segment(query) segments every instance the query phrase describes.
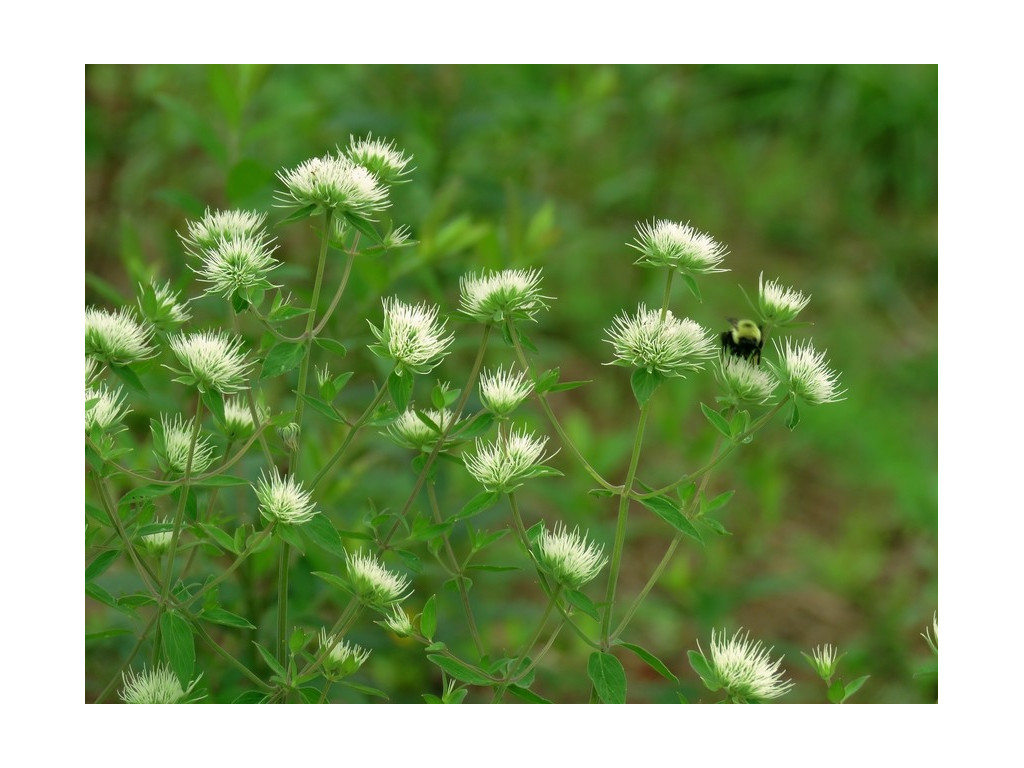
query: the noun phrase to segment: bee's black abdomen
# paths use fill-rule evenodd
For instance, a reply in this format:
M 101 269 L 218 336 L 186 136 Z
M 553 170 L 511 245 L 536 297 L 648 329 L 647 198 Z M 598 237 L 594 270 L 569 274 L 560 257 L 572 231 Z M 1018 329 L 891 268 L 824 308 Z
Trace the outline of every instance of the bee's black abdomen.
M 760 365 L 761 357 L 761 350 L 764 343 L 760 340 L 741 338 L 735 341 L 732 330 L 721 333 L 722 351 L 747 360 L 753 358 L 755 364 Z

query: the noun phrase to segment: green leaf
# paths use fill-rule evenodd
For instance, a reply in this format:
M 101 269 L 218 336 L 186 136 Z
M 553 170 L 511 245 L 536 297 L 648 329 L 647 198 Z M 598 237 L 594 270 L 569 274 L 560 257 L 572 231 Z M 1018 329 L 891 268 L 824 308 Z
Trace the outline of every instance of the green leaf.
M 204 610 L 200 615 L 200 618 L 207 621 L 221 625 L 245 629 L 257 629 L 254 625 L 244 618 L 219 607 Z
M 678 678 L 668 669 L 666 665 L 650 652 L 638 645 L 622 642 L 618 644 L 632 651 L 660 675 L 676 684 L 680 684 Z
M 495 505 L 501 498 L 501 493 L 493 491 L 483 491 L 472 498 L 453 519 L 460 520 L 470 518 Z
M 292 370 L 298 366 L 302 361 L 305 351 L 305 345 L 289 342 L 278 342 L 269 351 L 264 361 L 260 379 L 266 379 L 275 377 Z
M 424 651 L 428 653 L 433 652 L 439 651 L 447 649 L 447 645 L 442 642 L 435 642 L 425 647 Z
M 99 555 L 86 567 L 85 574 L 85 580 L 87 583 L 92 581 L 106 571 L 118 558 L 121 552 L 120 550 L 110 550 Z
M 436 595 L 432 595 L 425 603 L 420 620 L 420 631 L 427 639 L 432 641 L 437 628 L 436 609 Z
M 557 383 L 550 387 L 548 391 L 551 393 L 571 390 L 592 382 L 592 380 L 578 380 L 580 381 L 561 382 Z
M 702 303 L 702 297 L 697 283 L 695 278 L 688 274 L 680 272 L 680 276 L 692 294 L 698 301 L 700 303 Z
M 800 420 L 800 416 L 798 406 L 796 400 L 793 400 L 791 410 L 786 421 L 786 425 L 791 431 L 795 429 Z
M 533 389 L 539 394 L 545 393 L 558 382 L 560 368 L 556 368 L 548 370 L 539 376 Z
M 125 608 L 119 604 L 117 599 L 103 588 L 92 582 L 85 584 L 85 591 L 88 596 L 99 602 L 123 612 Z
M 728 421 L 722 415 L 705 404 L 701 403 L 701 409 L 708 421 L 722 434 L 731 440 L 732 436 L 731 428 Z
M 117 628 L 93 633 L 87 633 L 85 636 L 85 642 L 95 642 L 115 637 L 128 635 L 130 636 L 134 634 L 131 630 L 124 628 Z
M 312 575 L 321 579 L 345 592 L 347 594 L 352 594 L 350 585 L 342 578 L 333 574 L 322 572 L 312 572 Z
M 128 388 L 138 394 L 146 395 L 148 394 L 140 379 L 130 367 L 111 364 L 107 366 Z
M 328 403 L 315 397 L 308 395 L 301 395 L 302 399 L 319 414 L 337 423 L 343 423 L 343 419 L 332 406 Z
M 508 686 L 507 691 L 524 701 L 535 704 L 551 704 L 551 701 L 542 697 L 526 688 L 514 684 Z
M 195 480 L 194 484 L 199 486 L 210 487 L 229 487 L 247 485 L 251 485 L 247 479 L 235 476 L 220 475 Z
M 375 244 L 382 244 L 382 239 L 370 221 L 355 215 L 347 211 L 344 214 L 344 219 L 361 233 L 372 240 Z
M 237 314 L 240 314 L 247 310 L 250 304 L 248 300 L 241 291 L 237 290 L 232 293 L 231 302 L 232 307 Z
M 731 499 L 735 493 L 734 489 L 720 494 L 709 501 L 706 501 L 702 498 L 700 507 L 702 515 L 713 512 L 725 506 Z
M 601 701 L 610 704 L 624 704 L 626 700 L 626 679 L 624 669 L 619 661 L 611 654 L 596 651 L 590 655 L 588 662 L 588 674 Z
M 267 698 L 267 694 L 260 691 L 251 690 L 242 692 L 232 703 L 235 704 L 262 704 Z
M 678 531 L 695 539 L 703 544 L 703 539 L 700 533 L 678 508 L 670 498 L 665 496 L 658 496 L 649 498 L 639 499 L 642 504 Z
M 316 344 L 328 352 L 340 358 L 346 356 L 347 350 L 345 346 L 339 342 L 332 339 L 319 337 L 315 340 Z
M 341 680 L 339 684 L 365 694 L 386 700 L 390 700 L 387 694 L 379 689 L 346 680 Z
M 479 413 L 468 423 L 462 428 L 458 429 L 452 434 L 462 440 L 467 440 L 478 437 L 488 432 L 494 421 L 494 415 L 488 412 Z
M 440 705 L 444 703 L 440 698 L 435 695 L 431 694 L 421 694 L 422 697 L 427 704 L 435 704 Z
M 193 676 L 195 661 L 195 647 L 192 629 L 188 622 L 175 611 L 167 611 L 160 616 L 160 627 L 164 649 L 171 667 L 182 684 L 187 687 Z
M 663 378 L 661 375 L 655 372 L 650 372 L 645 369 L 636 369 L 631 376 L 631 386 L 635 397 L 639 405 L 642 407 L 649 401 L 654 392 L 662 382 Z
M 225 420 L 225 410 L 223 397 L 219 391 L 209 389 L 202 393 L 202 401 L 207 408 L 213 415 L 219 424 L 224 424 Z
M 298 529 L 301 526 L 297 526 L 286 524 L 278 524 L 275 529 L 274 535 L 300 552 L 305 552 L 305 544 Z
M 829 686 L 827 694 L 828 699 L 831 703 L 838 704 L 843 702 L 845 698 L 845 687 L 841 679 L 837 679 Z
M 596 607 L 587 595 L 577 590 L 567 590 L 566 597 L 569 603 L 586 615 L 596 621 L 600 621 L 600 617 Z
M 857 692 L 870 677 L 870 675 L 865 675 L 854 680 L 845 686 L 845 692 L 842 701 L 846 701 Z
M 701 517 L 701 522 L 703 523 L 713 530 L 716 534 L 725 536 L 726 535 L 732 535 L 730 531 L 727 530 L 721 522 L 714 518 L 707 516 Z
M 279 676 L 282 681 L 287 680 L 288 678 L 286 671 L 276 659 L 273 654 L 257 642 L 253 640 L 253 645 L 255 645 L 261 656 L 270 669 Z
M 317 514 L 308 522 L 300 527 L 301 533 L 309 539 L 313 544 L 330 553 L 342 558 L 346 558 L 346 551 L 342 544 L 341 538 L 337 530 L 324 514 Z
M 688 658 L 690 665 L 693 669 L 701 678 L 707 688 L 713 692 L 722 688 L 717 676 L 711 668 L 704 656 L 700 652 L 692 650 L 688 652 Z
M 316 212 L 317 208 L 316 204 L 310 204 L 296 210 L 281 220 L 278 224 L 279 225 L 304 219 L 312 215 Z
M 430 661 L 442 669 L 447 674 L 456 679 L 470 684 L 482 686 L 491 686 L 496 682 L 488 678 L 481 673 L 461 663 L 440 654 L 428 654 L 427 657 Z
M 408 407 L 412 395 L 414 384 L 414 380 L 412 374 L 403 375 L 394 370 L 389 376 L 387 382 L 389 393 L 396 408 L 400 412 L 404 412 Z

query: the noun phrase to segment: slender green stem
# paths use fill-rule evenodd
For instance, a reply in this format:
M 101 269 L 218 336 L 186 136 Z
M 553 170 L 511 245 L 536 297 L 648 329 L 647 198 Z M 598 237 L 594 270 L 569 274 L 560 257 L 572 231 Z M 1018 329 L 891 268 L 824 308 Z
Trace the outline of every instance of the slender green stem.
M 442 536 L 443 543 L 455 573 L 455 578 L 469 629 L 479 658 L 486 653 L 474 616 L 460 565 L 452 547 L 448 536 L 445 532 Z M 427 492 L 435 522 L 440 525 L 443 521 L 433 482 L 427 484 Z
M 253 536 L 230 566 L 192 595 L 182 601 L 180 605 L 185 606 L 190 605 L 205 594 L 214 588 L 235 571 L 259 545 L 264 539 L 272 533 L 275 524 L 271 523 L 268 527 Z
M 254 427 L 254 432 L 259 441 L 268 466 L 274 466 L 274 460 L 263 431 L 265 425 L 261 425 L 261 418 L 253 393 L 253 388 L 252 383 L 255 379 L 250 379 L 250 383 L 245 392 L 245 399 L 250 412 Z M 232 322 L 235 333 L 241 335 L 240 319 L 232 306 L 231 310 Z
M 317 269 L 306 327 L 303 336 L 306 344 L 300 369 L 297 391 L 297 398 L 295 422 L 301 430 L 305 402 L 304 400 L 311 359 L 313 332 L 316 320 L 316 315 L 322 284 L 330 236 L 333 213 L 333 209 L 326 209 L 324 221 L 324 228 Z M 291 472 L 295 473 L 297 465 L 297 458 L 301 437 L 301 431 L 291 452 L 290 463 Z
M 288 644 L 287 629 L 288 592 L 289 572 L 290 546 L 285 540 L 281 541 L 278 565 L 278 600 L 277 623 L 277 654 L 278 660 L 283 666 L 286 662 L 287 648 Z
M 607 490 L 617 490 L 617 488 L 603 478 L 600 474 L 586 459 L 565 431 L 548 403 L 546 393 L 541 393 L 534 391 L 534 395 L 552 426 L 558 435 L 561 442 L 580 463 L 592 478 Z M 533 366 L 529 361 L 522 346 L 513 322 L 509 319 L 508 324 L 509 335 L 512 339 L 516 353 L 521 365 L 536 381 L 536 374 Z
M 661 309 L 661 314 L 660 318 L 663 322 L 666 319 L 671 296 L 671 290 L 675 269 L 670 267 L 667 271 L 666 281 Z
M 317 703 L 321 704 L 325 703 L 328 697 L 329 691 L 333 684 L 334 683 L 330 680 L 325 679 L 325 683 L 320 696 Z
M 491 325 L 485 325 L 481 341 L 467 381 L 462 391 L 451 420 L 444 426 L 440 435 L 432 449 L 418 476 L 413 489 L 406 501 L 395 522 L 380 544 L 386 548 L 414 503 L 433 464 L 441 450 L 449 434 L 463 412 L 470 393 L 475 385 L 485 354 L 489 337 L 492 329 Z
M 620 496 L 615 537 L 611 559 L 602 620 L 602 647 L 609 647 L 609 637 L 615 598 L 616 589 L 624 548 L 630 496 L 640 455 L 651 400 L 649 398 L 641 407 L 640 414 L 635 435 L 631 458 L 626 477 Z
M 290 343 L 300 343 L 304 340 L 304 336 L 292 337 L 282 333 L 274 327 L 267 317 L 260 313 L 255 306 L 250 306 L 249 310 L 266 329 L 278 340 Z
M 321 333 L 330 319 L 345 291 L 357 253 L 354 251 L 347 252 L 348 256 L 342 277 L 338 288 L 332 301 L 324 315 L 313 331 L 313 336 L 316 337 Z
M 518 673 L 518 678 L 512 682 L 525 678 L 535 667 L 552 646 L 555 640 L 568 621 L 564 614 L 562 619 L 552 632 L 548 640 L 540 651 L 532 658 L 531 662 L 525 669 Z
M 364 412 L 350 428 L 340 447 L 328 460 L 311 482 L 310 489 L 315 489 L 328 472 L 341 458 L 351 442 L 372 415 L 382 400 L 387 390 L 386 386 L 382 386 Z
M 497 687 L 491 703 L 499 703 L 511 682 L 516 679 L 521 665 L 539 639 L 552 612 L 555 608 L 562 589 L 561 585 L 557 585 L 552 593 L 535 631 L 529 640 L 521 648 L 517 653 L 506 677 L 504 682 Z
M 221 647 L 208 633 L 198 620 L 194 619 L 191 615 L 185 614 L 184 618 L 189 622 L 196 634 L 216 653 L 223 658 L 240 672 L 255 685 L 262 690 L 268 693 L 274 689 L 230 653 Z

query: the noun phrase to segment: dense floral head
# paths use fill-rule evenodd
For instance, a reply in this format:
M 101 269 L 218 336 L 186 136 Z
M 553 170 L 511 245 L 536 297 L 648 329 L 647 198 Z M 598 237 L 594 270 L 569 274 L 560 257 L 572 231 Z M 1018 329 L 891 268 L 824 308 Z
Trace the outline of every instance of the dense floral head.
M 527 379 L 525 372 L 513 373 L 511 369 L 507 372 L 499 368 L 494 371 L 484 371 L 480 377 L 480 396 L 485 407 L 498 417 L 508 417 L 533 390 L 533 383 Z
M 198 678 L 187 687 L 183 688 L 177 677 L 169 666 L 161 664 L 150 670 L 144 668 L 137 676 L 131 669 L 124 673 L 123 678 L 124 687 L 119 696 L 128 704 L 166 704 L 185 703 L 186 698 L 198 682 Z
M 95 428 L 105 432 L 120 425 L 123 418 L 130 411 L 125 402 L 121 388 L 112 389 L 103 384 L 94 388 L 85 388 L 85 431 L 88 432 Z
M 381 184 L 378 178 L 366 168 L 339 152 L 335 155 L 327 155 L 307 160 L 293 169 L 279 172 L 278 177 L 286 187 L 285 191 L 278 194 L 279 201 L 286 206 L 304 207 L 313 206 L 319 210 L 332 210 L 340 214 L 349 213 L 363 217 L 368 217 L 390 206 L 387 187 Z
M 200 282 L 207 283 L 206 293 L 219 295 L 230 299 L 236 292 L 246 297 L 250 291 L 273 288 L 268 278 L 270 272 L 280 264 L 272 255 L 277 246 L 272 246 L 262 234 L 256 234 L 221 240 L 217 243 L 202 250 L 198 255 L 201 260 L 198 268 L 193 268 L 199 276 Z
M 705 274 L 726 271 L 718 268 L 728 251 L 725 246 L 715 241 L 712 237 L 685 224 L 664 220 L 653 220 L 649 223 L 644 222 L 637 224 L 638 235 L 635 242 L 627 244 L 642 253 L 636 263 L 649 266 L 674 268 L 685 274 Z
M 523 429 L 517 431 L 513 429 L 507 434 L 498 436 L 494 442 L 488 443 L 476 440 L 476 454 L 467 454 L 464 458 L 466 469 L 489 491 L 507 493 L 522 485 L 525 480 L 535 475 L 545 460 L 550 457 L 545 455 L 544 451 L 547 441 L 546 437 L 537 437 Z
M 262 473 L 254 488 L 259 504 L 260 513 L 266 520 L 286 525 L 299 525 L 309 521 L 317 514 L 311 491 L 304 491 L 301 485 L 291 476 L 282 477 L 275 466 L 269 476 Z
M 144 534 L 140 538 L 142 546 L 152 554 L 157 555 L 167 551 L 173 537 L 173 525 L 169 518 L 165 518 L 154 522 L 154 526 L 159 526 L 159 530 Z
M 382 328 L 378 328 L 368 321 L 371 331 L 379 343 L 368 348 L 380 357 L 393 360 L 399 373 L 405 369 L 418 374 L 427 373 L 440 363 L 454 339 L 453 335 L 445 335 L 446 321 L 438 321 L 438 308 L 424 303 L 417 305 L 406 304 L 394 297 L 383 299 L 384 316 Z
M 391 607 L 403 600 L 411 593 L 409 579 L 390 571 L 371 554 L 364 555 L 361 551 L 347 556 L 347 569 L 349 582 L 357 598 L 367 606 L 380 610 Z
M 224 428 L 226 436 L 231 440 L 247 439 L 252 433 L 254 428 L 252 413 L 247 404 L 242 397 L 233 397 L 224 399 Z
M 762 319 L 767 323 L 777 326 L 783 326 L 793 321 L 809 302 L 811 297 L 793 288 L 781 285 L 778 281 L 764 281 L 763 272 L 759 277 L 759 286 L 758 307 Z
M 780 670 L 782 657 L 773 662 L 770 657 L 771 648 L 765 648 L 760 641 L 750 641 L 749 633 L 743 634 L 742 630 L 737 631 L 732 638 L 727 638 L 724 631 L 717 635 L 713 629 L 710 646 L 710 658 L 705 657 L 717 678 L 717 682 L 735 701 L 754 702 L 777 698 L 788 692 L 793 686 L 792 682 L 784 680 L 784 672 Z
M 408 615 L 402 608 L 396 605 L 392 607 L 390 614 L 384 619 L 383 624 L 394 633 L 400 637 L 409 637 L 415 632 L 411 621 Z
M 266 214 L 253 211 L 236 210 L 216 211 L 207 208 L 201 220 L 187 222 L 187 234 L 179 235 L 187 250 L 195 255 L 200 255 L 206 250 L 214 248 L 223 241 L 229 241 L 246 238 L 262 239 L 261 231 L 266 220 Z
M 191 445 L 193 428 L 191 422 L 186 422 L 180 414 L 171 417 L 161 414 L 159 425 L 154 425 L 154 447 L 161 465 L 166 471 L 176 474 L 184 474 L 189 465 L 189 456 Z M 194 475 L 204 472 L 213 461 L 213 450 L 206 437 L 198 434 L 193 452 L 190 473 Z
M 813 649 L 811 655 L 803 654 L 817 674 L 824 680 L 829 681 L 835 674 L 841 656 L 838 652 L 836 647 L 829 644 L 823 644 Z
M 500 323 L 509 318 L 521 320 L 532 320 L 537 312 L 548 307 L 547 298 L 540 294 L 541 270 L 508 269 L 498 272 L 482 273 L 478 275 L 470 273 L 460 278 L 460 309 L 463 314 L 481 323 Z
M 327 651 L 323 664 L 323 669 L 331 679 L 338 680 L 351 675 L 357 671 L 369 657 L 370 651 L 363 648 L 356 644 L 350 644 L 343 640 L 339 640 L 336 635 L 328 634 L 326 629 L 322 627 L 318 638 L 321 651 Z
M 709 332 L 689 318 L 678 319 L 668 310 L 663 320 L 659 309 L 648 310 L 642 303 L 634 316 L 625 313 L 614 318 L 612 327 L 606 330 L 608 340 L 613 346 L 616 359 L 611 364 L 644 369 L 651 373 L 656 372 L 665 376 L 683 376 L 686 372 L 702 369 L 703 360 L 715 356 L 716 348 Z
M 744 358 L 726 353 L 721 359 L 717 374 L 719 379 L 727 391 L 726 401 L 735 406 L 762 404 L 768 400 L 778 385 L 778 381 L 769 371 Z
M 125 366 L 152 357 L 156 352 L 149 344 L 154 328 L 141 326 L 134 318 L 131 308 L 125 307 L 114 313 L 99 308 L 89 307 L 85 313 L 85 354 L 101 362 L 114 365 Z
M 171 349 L 185 370 L 170 369 L 181 375 L 174 380 L 189 386 L 197 386 L 201 391 L 215 390 L 223 394 L 231 394 L 248 388 L 246 377 L 253 362 L 245 360 L 241 338 L 231 336 L 224 332 L 181 333 L 170 340 Z
M 772 366 L 776 375 L 784 387 L 797 398 L 811 405 L 840 401 L 845 390 L 839 390 L 839 374 L 828 367 L 824 352 L 818 353 L 809 340 L 797 344 L 787 337 L 782 347 L 776 340 L 775 344 L 780 360 Z
M 172 330 L 190 319 L 191 315 L 186 302 L 181 301 L 179 292 L 174 291 L 169 281 L 161 285 L 155 282 L 145 285 L 140 285 L 140 294 L 138 300 L 140 310 L 149 323 L 158 329 L 166 332 Z
M 538 558 L 539 562 L 555 579 L 558 583 L 573 589 L 577 589 L 595 578 L 607 561 L 601 546 L 587 541 L 585 534 L 581 536 L 578 528 L 570 533 L 564 525 L 557 524 L 552 532 L 544 530 L 537 542 Z
M 430 409 L 419 412 L 411 407 L 387 427 L 387 434 L 395 443 L 403 447 L 425 452 L 431 450 L 442 433 L 452 431 L 454 413 L 449 409 Z M 450 444 L 453 440 L 446 438 L 445 443 Z
M 368 170 L 385 183 L 392 184 L 403 181 L 403 177 L 409 172 L 405 167 L 412 161 L 412 156 L 406 157 L 404 153 L 397 149 L 395 142 L 389 142 L 380 138 L 374 139 L 371 134 L 363 138 L 356 138 L 350 135 L 350 143 L 345 153 L 352 161 Z

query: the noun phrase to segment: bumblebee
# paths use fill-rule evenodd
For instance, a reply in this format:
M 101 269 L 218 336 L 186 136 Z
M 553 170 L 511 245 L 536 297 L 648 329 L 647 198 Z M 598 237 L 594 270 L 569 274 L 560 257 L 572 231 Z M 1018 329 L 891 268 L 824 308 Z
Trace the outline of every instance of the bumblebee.
M 748 319 L 727 318 L 733 328 L 721 334 L 722 352 L 749 360 L 753 358 L 755 364 L 760 365 L 763 343 L 762 328 L 753 321 Z

